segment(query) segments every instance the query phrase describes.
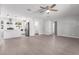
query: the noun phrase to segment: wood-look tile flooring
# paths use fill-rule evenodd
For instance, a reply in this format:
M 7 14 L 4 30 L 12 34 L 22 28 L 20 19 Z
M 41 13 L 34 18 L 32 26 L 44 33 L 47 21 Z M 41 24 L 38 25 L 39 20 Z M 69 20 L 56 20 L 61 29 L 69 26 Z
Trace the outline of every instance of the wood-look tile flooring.
M 0 43 L 0 55 L 78 55 L 79 53 L 79 39 L 77 38 L 72 38 L 60 37 L 56 37 L 49 35 L 51 36 L 43 35 L 39 35 L 41 36 L 27 37 L 22 37 L 10 39 L 2 40 L 1 38 Z

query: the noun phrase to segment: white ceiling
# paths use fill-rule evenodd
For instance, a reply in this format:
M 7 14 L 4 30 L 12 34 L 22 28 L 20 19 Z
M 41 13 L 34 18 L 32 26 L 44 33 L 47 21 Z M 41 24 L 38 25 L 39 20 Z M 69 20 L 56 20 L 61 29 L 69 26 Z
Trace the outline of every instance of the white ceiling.
M 59 16 L 78 16 L 79 15 L 79 5 L 78 4 L 57 4 L 57 6 L 55 7 L 55 9 L 58 9 L 59 11 L 58 12 L 52 12 L 50 14 L 46 14 L 46 13 L 40 13 L 38 11 L 40 9 L 40 6 L 47 6 L 47 4 L 3 4 L 1 5 L 2 6 L 1 9 L 3 10 L 1 11 L 2 13 L 4 13 L 6 16 L 8 13 L 9 15 L 13 15 L 13 16 L 23 16 L 23 17 L 27 17 L 27 16 L 40 17 L 40 18 L 45 18 L 46 17 L 49 16 L 49 17 L 59 17 Z M 28 12 L 27 9 L 31 9 L 31 12 Z M 49 5 L 49 4 L 48 4 Z M 3 11 L 3 12 L 2 11 Z

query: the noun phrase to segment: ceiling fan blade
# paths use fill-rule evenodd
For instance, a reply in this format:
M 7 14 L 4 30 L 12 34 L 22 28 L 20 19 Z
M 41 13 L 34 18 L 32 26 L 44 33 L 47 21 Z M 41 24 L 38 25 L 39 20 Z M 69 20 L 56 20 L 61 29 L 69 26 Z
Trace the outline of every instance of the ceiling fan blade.
M 49 11 L 59 11 L 56 9 L 52 9 Z
M 38 14 L 41 13 L 42 13 L 47 9 L 39 9 L 33 12 Z
M 39 6 L 41 7 L 39 8 L 46 9 L 46 7 Z
M 49 7 L 52 8 L 56 6 L 56 4 L 54 4 Z

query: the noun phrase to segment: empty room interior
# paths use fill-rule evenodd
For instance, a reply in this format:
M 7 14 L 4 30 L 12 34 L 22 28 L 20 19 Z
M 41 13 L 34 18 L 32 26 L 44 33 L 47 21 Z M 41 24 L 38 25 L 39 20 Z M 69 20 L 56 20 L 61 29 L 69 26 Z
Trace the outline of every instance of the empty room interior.
M 79 53 L 79 4 L 0 4 L 0 55 L 78 55 Z

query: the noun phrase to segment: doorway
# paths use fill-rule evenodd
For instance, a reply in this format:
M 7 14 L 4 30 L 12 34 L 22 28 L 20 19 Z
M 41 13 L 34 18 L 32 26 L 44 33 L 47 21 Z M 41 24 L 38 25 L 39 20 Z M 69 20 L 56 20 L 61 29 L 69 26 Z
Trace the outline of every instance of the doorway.
M 53 21 L 49 20 L 43 23 L 45 23 L 45 34 L 48 35 L 57 35 L 57 21 Z
M 29 38 L 30 34 L 30 23 L 28 22 L 26 23 L 25 32 L 25 36 L 28 36 Z
M 51 24 L 51 32 L 52 34 L 57 36 L 57 21 L 52 21 Z

